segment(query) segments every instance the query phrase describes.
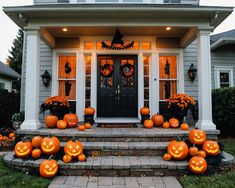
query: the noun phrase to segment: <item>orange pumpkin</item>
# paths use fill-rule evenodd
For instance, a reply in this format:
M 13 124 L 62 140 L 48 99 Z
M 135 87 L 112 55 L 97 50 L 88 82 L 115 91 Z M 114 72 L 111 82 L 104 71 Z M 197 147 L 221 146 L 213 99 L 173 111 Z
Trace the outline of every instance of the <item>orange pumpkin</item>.
M 195 156 L 191 158 L 189 162 L 189 168 L 192 172 L 196 174 L 200 174 L 204 173 L 207 169 L 207 164 L 205 159 L 199 156 Z
M 14 148 L 15 155 L 20 158 L 24 158 L 30 155 L 33 149 L 31 142 L 27 141 L 21 141 L 17 143 Z
M 79 125 L 78 128 L 79 131 L 85 131 L 86 127 L 85 129 L 85 125 Z
M 70 155 L 72 157 L 76 157 L 81 154 L 83 153 L 83 145 L 78 141 L 72 142 L 74 141 L 68 141 L 65 146 L 64 149 L 65 154 Z
M 190 131 L 189 134 L 189 141 L 194 144 L 201 145 L 206 141 L 206 133 L 202 130 L 198 129 L 194 129 Z
M 95 109 L 90 107 L 86 108 L 85 107 L 84 114 L 87 115 L 94 115 L 95 113 Z
M 8 140 L 8 137 L 7 136 L 3 136 L 2 139 L 4 141 Z
M 145 120 L 144 123 L 144 127 L 148 129 L 154 128 L 153 127 L 153 121 L 151 120 Z
M 86 160 L 86 156 L 83 154 L 82 154 L 78 156 L 78 160 L 81 161 L 81 162 Z
M 150 109 L 146 107 L 142 107 L 140 110 L 140 114 L 143 115 L 149 115 L 150 113 Z
M 91 124 L 89 123 L 85 123 L 84 127 L 85 125 L 85 129 L 90 129 L 91 128 Z
M 207 155 L 211 155 L 214 156 L 218 155 L 220 151 L 220 148 L 217 142 L 209 140 L 207 140 L 203 145 L 203 150 Z
M 60 142 L 58 138 L 56 137 L 47 137 L 43 138 L 43 139 L 41 143 L 41 148 L 42 152 L 46 155 L 51 155 L 57 153 L 60 149 Z
M 170 125 L 168 121 L 167 121 L 163 123 L 162 127 L 165 128 L 170 128 Z
M 195 147 L 191 147 L 190 146 L 189 151 L 190 156 L 196 156 L 198 153 L 198 148 L 194 146 Z
M 13 133 L 10 133 L 8 137 L 10 138 L 8 139 L 13 139 L 11 138 L 15 137 L 15 133 L 11 132 Z
M 36 148 L 40 147 L 41 143 L 43 139 L 41 136 L 34 136 L 32 139 L 32 146 Z
M 75 127 L 77 125 L 78 121 L 78 116 L 75 114 L 66 114 L 63 119 L 63 120 L 67 122 L 67 126 L 70 127 Z
M 0 133 L 0 141 L 4 140 L 3 139 L 3 137 Z
M 169 121 L 170 126 L 174 128 L 177 128 L 179 126 L 179 122 L 178 119 L 177 119 L 173 117 L 173 119 L 172 117 Z
M 59 120 L 57 123 L 57 128 L 60 129 L 65 129 L 67 126 L 67 122 L 63 120 Z
M 58 117 L 53 115 L 48 115 L 45 119 L 45 123 L 48 128 L 52 128 L 56 127 L 58 119 Z
M 181 126 L 181 130 L 188 130 L 189 129 L 189 125 L 186 123 L 182 123 Z
M 153 115 L 151 119 L 153 122 L 155 126 L 161 126 L 164 122 L 164 117 L 162 115 L 156 114 L 154 115 Z
M 171 160 L 172 156 L 170 154 L 166 153 L 165 153 L 163 157 L 163 159 L 167 161 Z
M 39 170 L 41 176 L 45 178 L 49 178 L 53 177 L 57 174 L 59 166 L 57 162 L 58 161 L 56 161 L 52 159 L 50 160 L 43 160 L 40 165 Z
M 72 157 L 69 155 L 64 155 L 63 158 L 63 162 L 66 163 L 70 163 L 72 161 Z
M 182 141 L 178 141 L 175 140 L 171 141 L 168 145 L 168 152 L 172 157 L 173 158 L 178 160 L 182 160 L 186 158 L 188 154 L 188 147 L 186 143 Z
M 203 158 L 206 158 L 206 153 L 202 150 L 201 149 L 198 153 L 199 156 Z
M 31 154 L 33 158 L 37 159 L 40 158 L 40 157 L 42 153 L 40 149 L 35 149 L 31 152 L 33 153 Z

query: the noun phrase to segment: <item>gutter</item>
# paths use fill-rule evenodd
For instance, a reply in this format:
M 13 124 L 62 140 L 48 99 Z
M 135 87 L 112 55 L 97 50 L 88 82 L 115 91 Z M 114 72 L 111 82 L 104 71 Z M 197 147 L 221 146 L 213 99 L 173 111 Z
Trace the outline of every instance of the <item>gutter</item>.
M 235 38 L 229 37 L 231 38 L 227 37 L 226 38 L 222 38 L 218 40 L 211 45 L 211 51 L 212 51 L 218 48 L 227 44 L 235 44 Z

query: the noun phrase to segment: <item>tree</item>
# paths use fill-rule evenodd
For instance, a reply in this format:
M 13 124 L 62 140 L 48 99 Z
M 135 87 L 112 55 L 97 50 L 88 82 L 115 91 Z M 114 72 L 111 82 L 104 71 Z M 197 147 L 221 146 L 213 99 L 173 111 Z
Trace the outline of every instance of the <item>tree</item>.
M 8 57 L 9 67 L 10 67 L 14 70 L 20 74 L 21 74 L 22 62 L 23 43 L 23 38 L 24 34 L 22 30 L 20 29 L 19 28 L 18 34 L 14 40 L 13 41 L 13 45 L 9 51 L 10 55 Z

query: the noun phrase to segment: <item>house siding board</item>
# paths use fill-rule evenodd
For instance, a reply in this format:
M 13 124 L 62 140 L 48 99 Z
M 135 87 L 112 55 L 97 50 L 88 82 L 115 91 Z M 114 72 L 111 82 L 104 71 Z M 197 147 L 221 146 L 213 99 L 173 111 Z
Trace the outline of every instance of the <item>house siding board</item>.
M 211 54 L 211 61 L 212 69 L 211 71 L 212 85 L 213 90 L 215 87 L 215 82 L 214 67 L 217 66 L 226 66 L 233 67 L 233 83 L 235 83 L 235 49 L 235 45 L 227 45 L 222 47 L 221 47 L 216 50 L 212 51 Z

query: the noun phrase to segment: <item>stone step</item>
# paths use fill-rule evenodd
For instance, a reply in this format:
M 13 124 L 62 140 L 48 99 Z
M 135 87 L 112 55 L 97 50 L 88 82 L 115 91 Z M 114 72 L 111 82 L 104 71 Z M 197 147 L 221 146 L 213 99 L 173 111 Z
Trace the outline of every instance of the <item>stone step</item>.
M 162 156 L 166 151 L 168 144 L 168 142 L 82 142 L 85 152 L 86 153 L 91 156 L 141 156 Z M 61 142 L 61 146 L 63 147 L 67 143 L 65 142 Z

